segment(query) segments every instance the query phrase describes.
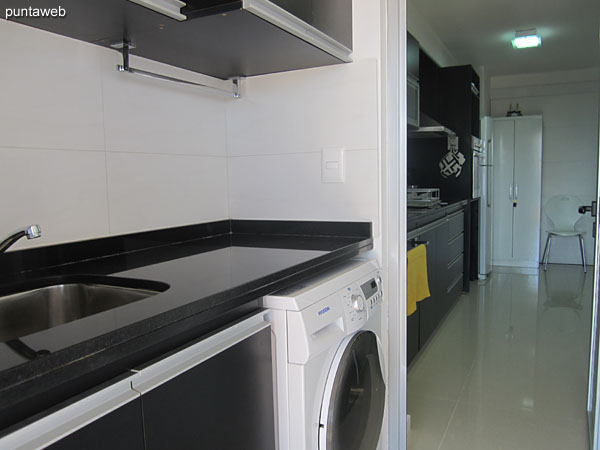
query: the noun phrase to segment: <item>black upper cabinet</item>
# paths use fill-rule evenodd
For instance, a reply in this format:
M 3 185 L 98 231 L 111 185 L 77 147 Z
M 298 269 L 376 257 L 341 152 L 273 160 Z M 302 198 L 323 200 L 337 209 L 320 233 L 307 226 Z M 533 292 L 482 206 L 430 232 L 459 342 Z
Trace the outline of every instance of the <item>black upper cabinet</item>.
M 420 106 L 421 112 L 433 119 L 449 127 L 442 120 L 440 112 L 440 97 L 439 74 L 440 68 L 426 53 L 421 50 L 419 52 L 419 74 L 421 91 L 420 94 Z
M 479 94 L 479 78 L 472 66 L 468 65 L 444 68 L 440 69 L 440 88 L 444 95 L 440 97 L 441 122 L 446 126 L 456 132 L 461 138 L 471 136 L 480 137 Z
M 407 98 L 406 102 L 407 106 L 407 123 L 409 127 L 419 127 L 420 123 L 420 102 L 419 65 L 419 43 L 413 36 L 407 33 L 407 50 L 406 54 L 407 58 Z
M 419 42 L 409 33 L 407 33 L 407 70 L 408 74 L 419 80 L 419 53 L 420 51 L 419 46 Z
M 323 32 L 350 49 L 352 49 L 352 2 L 345 0 L 270 0 L 275 4 Z
M 255 75 L 336 64 L 350 61 L 352 42 L 352 0 L 245 0 L 241 1 L 205 0 L 190 0 L 181 11 L 187 20 L 179 21 L 127 0 L 63 0 L 60 5 L 68 12 L 65 18 L 15 18 L 9 19 L 37 28 L 107 47 L 116 42 L 126 40 L 134 44 L 131 54 L 223 79 Z M 0 0 L 0 13 L 4 18 L 5 8 L 22 8 L 22 0 Z M 48 0 L 30 0 L 27 7 L 48 8 Z

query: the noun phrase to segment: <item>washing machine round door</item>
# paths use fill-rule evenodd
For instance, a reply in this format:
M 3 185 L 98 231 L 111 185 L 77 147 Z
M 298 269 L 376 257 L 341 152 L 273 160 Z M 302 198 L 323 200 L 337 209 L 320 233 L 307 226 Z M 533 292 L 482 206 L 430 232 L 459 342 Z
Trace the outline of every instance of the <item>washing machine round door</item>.
M 359 331 L 343 341 L 335 356 L 327 379 L 320 417 L 319 438 L 319 450 L 376 450 L 383 419 L 385 403 L 385 388 L 378 339 L 372 331 Z

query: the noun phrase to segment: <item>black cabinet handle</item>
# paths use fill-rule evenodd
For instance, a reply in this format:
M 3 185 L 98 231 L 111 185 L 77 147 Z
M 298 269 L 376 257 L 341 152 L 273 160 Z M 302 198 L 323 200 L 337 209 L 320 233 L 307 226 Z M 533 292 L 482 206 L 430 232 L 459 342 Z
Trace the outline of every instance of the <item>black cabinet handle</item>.
M 420 240 L 416 238 L 412 239 L 412 241 L 415 246 L 415 247 L 419 245 L 423 245 L 427 246 L 429 245 L 429 241 Z

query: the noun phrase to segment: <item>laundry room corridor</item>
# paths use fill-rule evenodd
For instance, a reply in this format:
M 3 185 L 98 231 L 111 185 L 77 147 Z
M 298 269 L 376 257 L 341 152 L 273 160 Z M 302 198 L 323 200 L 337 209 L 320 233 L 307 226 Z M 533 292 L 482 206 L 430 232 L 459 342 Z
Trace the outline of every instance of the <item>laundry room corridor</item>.
M 549 265 L 548 270 L 495 268 L 487 281 L 471 283 L 471 292 L 462 296 L 409 368 L 407 380 L 407 411 L 410 416 L 408 450 L 588 450 L 588 436 L 586 407 L 593 276 L 593 271 L 584 272 L 580 265 Z

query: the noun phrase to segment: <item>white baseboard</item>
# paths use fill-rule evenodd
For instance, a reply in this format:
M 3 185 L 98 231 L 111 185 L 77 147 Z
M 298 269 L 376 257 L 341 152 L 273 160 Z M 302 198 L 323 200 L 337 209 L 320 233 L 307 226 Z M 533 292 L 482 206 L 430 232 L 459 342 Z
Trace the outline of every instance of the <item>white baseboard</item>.
M 539 261 L 523 260 L 493 260 L 491 265 L 495 266 L 520 267 L 527 268 L 536 268 L 540 266 Z

